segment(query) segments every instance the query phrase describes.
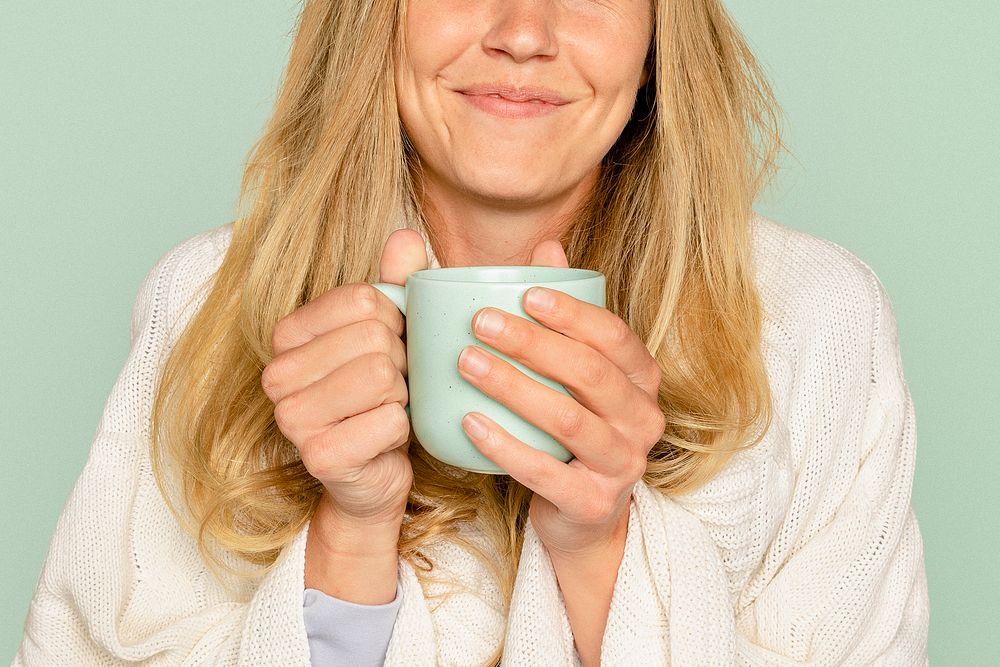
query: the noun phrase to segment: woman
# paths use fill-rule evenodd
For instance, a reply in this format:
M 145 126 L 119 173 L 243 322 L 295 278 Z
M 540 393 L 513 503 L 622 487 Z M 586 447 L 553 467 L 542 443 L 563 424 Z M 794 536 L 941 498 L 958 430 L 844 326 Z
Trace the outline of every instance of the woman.
M 136 299 L 130 358 L 108 401 L 89 459 L 56 529 L 14 664 L 180 663 L 459 665 L 925 664 L 928 609 L 920 533 L 910 502 L 916 438 L 913 405 L 901 370 L 895 317 L 884 288 L 869 267 L 841 247 L 756 216 L 750 206 L 771 171 L 779 142 L 772 94 L 739 34 L 717 0 L 508 2 L 314 0 L 306 3 L 275 113 L 247 168 L 242 191 L 254 201 L 246 217 L 178 244 L 150 271 Z M 524 304 L 544 326 L 508 316 L 495 336 L 475 335 L 571 388 L 572 399 L 546 391 L 487 351 L 488 373 L 476 375 L 456 359 L 464 378 L 558 437 L 577 457 L 565 465 L 494 429 L 470 440 L 511 475 L 472 474 L 435 461 L 408 432 L 403 316 L 366 281 L 402 282 L 422 267 L 528 263 L 594 268 L 607 276 L 608 308 L 595 308 L 557 292 L 549 312 Z

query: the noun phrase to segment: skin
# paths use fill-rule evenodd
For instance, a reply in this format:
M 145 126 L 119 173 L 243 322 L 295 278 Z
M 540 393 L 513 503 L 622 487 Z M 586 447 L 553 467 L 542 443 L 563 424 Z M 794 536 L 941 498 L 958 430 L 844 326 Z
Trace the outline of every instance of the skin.
M 441 246 L 433 248 L 442 265 L 526 264 L 534 245 L 545 239 L 558 239 L 569 224 L 571 212 L 593 186 L 601 160 L 614 143 L 629 119 L 637 92 L 649 76 L 643 67 L 652 34 L 652 8 L 648 0 L 493 0 L 482 2 L 463 0 L 409 0 L 401 56 L 395 70 L 399 115 L 423 163 L 423 175 L 417 181 L 424 194 L 423 208 Z M 514 120 L 494 117 L 470 105 L 459 91 L 474 83 L 499 81 L 553 89 L 572 102 L 544 118 Z
M 652 8 L 647 0 L 410 0 L 395 81 L 401 120 L 423 163 L 417 184 L 441 265 L 530 264 L 568 266 L 559 240 L 570 223 L 570 215 L 594 185 L 601 160 L 627 124 L 638 90 L 649 77 L 643 66 L 652 34 Z M 528 515 L 555 568 L 583 665 L 599 665 L 601 642 L 627 534 L 631 489 L 644 473 L 647 454 L 663 433 L 664 421 L 656 399 L 661 372 L 640 338 L 614 313 L 556 291 L 547 311 L 527 300 L 534 290 L 528 290 L 523 308 L 545 326 L 492 308 L 477 312 L 472 330 L 485 345 L 465 349 L 457 366 L 466 380 L 553 436 L 577 457 L 567 464 L 529 447 L 480 414 L 471 412 L 462 423 L 473 444 L 534 493 Z M 498 118 L 473 106 L 458 91 L 471 84 L 498 81 L 552 88 L 572 102 L 545 117 L 525 119 Z M 397 230 L 388 240 L 381 268 L 427 265 L 421 236 L 413 230 Z M 571 397 L 547 388 L 486 349 L 488 345 L 567 387 Z M 476 419 L 486 428 L 486 436 L 475 436 L 469 425 Z M 496 319 L 496 333 L 486 333 L 487 314 Z M 479 375 L 468 362 L 479 357 L 484 364 Z

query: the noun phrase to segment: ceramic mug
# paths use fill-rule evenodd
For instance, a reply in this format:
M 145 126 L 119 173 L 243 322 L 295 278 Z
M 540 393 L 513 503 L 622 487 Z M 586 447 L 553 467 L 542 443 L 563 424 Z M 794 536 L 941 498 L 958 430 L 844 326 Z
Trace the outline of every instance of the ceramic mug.
M 562 385 L 534 371 L 477 338 L 472 331 L 472 318 L 480 308 L 493 307 L 541 324 L 521 307 L 524 292 L 532 286 L 541 286 L 560 291 L 586 302 L 605 307 L 605 275 L 595 270 L 538 266 L 472 266 L 435 268 L 416 271 L 408 276 L 404 286 L 386 283 L 372 283 L 398 307 L 405 317 L 409 400 L 406 410 L 410 417 L 414 434 L 429 454 L 446 463 L 474 472 L 506 475 L 504 470 L 482 454 L 469 439 L 461 425 L 463 415 L 473 411 L 487 415 L 516 438 L 565 462 L 573 458 L 571 453 L 550 435 L 489 396 L 460 375 L 457 364 L 460 353 L 468 344 L 484 347 L 533 379 L 557 391 L 570 395 Z

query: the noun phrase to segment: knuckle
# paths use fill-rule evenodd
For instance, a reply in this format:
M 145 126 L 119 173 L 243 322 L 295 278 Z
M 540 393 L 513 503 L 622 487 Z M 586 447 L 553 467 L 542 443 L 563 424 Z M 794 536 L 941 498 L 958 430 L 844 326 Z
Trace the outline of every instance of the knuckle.
M 648 463 L 646 456 L 634 450 L 630 450 L 628 457 L 628 469 L 630 473 L 630 479 L 638 480 L 645 475 Z
M 374 316 L 378 310 L 378 290 L 370 284 L 361 282 L 354 284 L 351 296 L 351 302 L 357 313 L 366 318 Z
M 386 352 L 378 351 L 369 355 L 369 372 L 371 379 L 375 386 L 381 389 L 387 389 L 392 387 L 395 381 L 395 377 L 398 372 L 390 356 Z
M 490 387 L 490 392 L 501 398 L 506 398 L 510 397 L 515 389 L 514 384 L 514 374 L 519 372 L 514 369 L 498 361 L 492 357 L 489 370 L 479 381 Z
M 661 410 L 658 407 L 650 412 L 648 431 L 649 436 L 648 439 L 650 443 L 655 443 L 662 437 L 666 427 L 666 418 Z
M 609 370 L 607 362 L 596 355 L 588 355 L 581 365 L 581 373 L 584 381 L 587 386 L 601 386 L 608 378 Z
M 327 479 L 331 476 L 330 471 L 332 454 L 331 456 L 330 448 L 316 436 L 307 440 L 298 448 L 302 463 L 311 474 L 318 479 Z
M 394 342 L 395 335 L 381 320 L 375 319 L 369 319 L 365 321 L 363 333 L 366 339 L 371 345 L 374 350 L 387 351 L 392 349 Z
M 395 406 L 390 411 L 390 416 L 392 433 L 400 439 L 408 437 L 410 429 L 410 424 L 408 416 L 404 409 L 403 405 L 399 402 L 395 402 L 391 405 Z
M 282 371 L 276 358 L 266 365 L 261 374 L 261 382 L 262 388 L 266 396 L 273 402 L 276 395 L 278 395 L 282 380 Z
M 658 363 L 654 361 L 651 365 L 650 378 L 651 376 L 651 384 L 655 387 L 659 388 L 660 384 L 661 384 L 663 375 L 660 367 Z
M 298 420 L 298 416 L 301 410 L 299 394 L 293 393 L 276 403 L 273 414 L 276 423 L 282 431 L 287 435 Z
M 513 350 L 528 350 L 532 349 L 536 338 L 533 327 L 525 322 L 510 322 L 510 318 L 504 318 L 509 321 L 505 325 L 500 335 L 503 336 L 506 346 Z
M 335 480 L 341 477 L 347 464 L 346 455 L 355 443 L 344 440 L 343 433 L 333 426 L 329 426 L 316 432 L 305 438 L 300 448 L 300 457 L 313 476 L 322 480 Z
M 271 341 L 272 353 L 275 356 L 292 346 L 292 336 L 291 331 L 294 326 L 292 320 L 293 315 L 290 314 L 277 321 L 272 329 Z
M 557 424 L 561 435 L 568 437 L 574 437 L 578 435 L 582 432 L 585 420 L 583 411 L 580 407 L 570 404 L 566 404 L 558 410 Z
M 609 340 L 612 345 L 616 346 L 625 345 L 632 335 L 632 332 L 629 326 L 622 319 L 615 317 L 612 321 L 609 333 Z

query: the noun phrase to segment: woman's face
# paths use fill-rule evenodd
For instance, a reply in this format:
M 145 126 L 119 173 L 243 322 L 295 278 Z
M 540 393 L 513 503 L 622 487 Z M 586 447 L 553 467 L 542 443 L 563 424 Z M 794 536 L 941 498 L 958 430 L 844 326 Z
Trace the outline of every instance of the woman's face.
M 652 32 L 651 0 L 408 0 L 402 62 L 396 63 L 395 81 L 401 120 L 424 165 L 424 177 L 434 179 L 436 185 L 480 199 L 516 206 L 545 201 L 569 191 L 594 172 L 629 120 L 638 90 L 648 77 L 643 67 Z

